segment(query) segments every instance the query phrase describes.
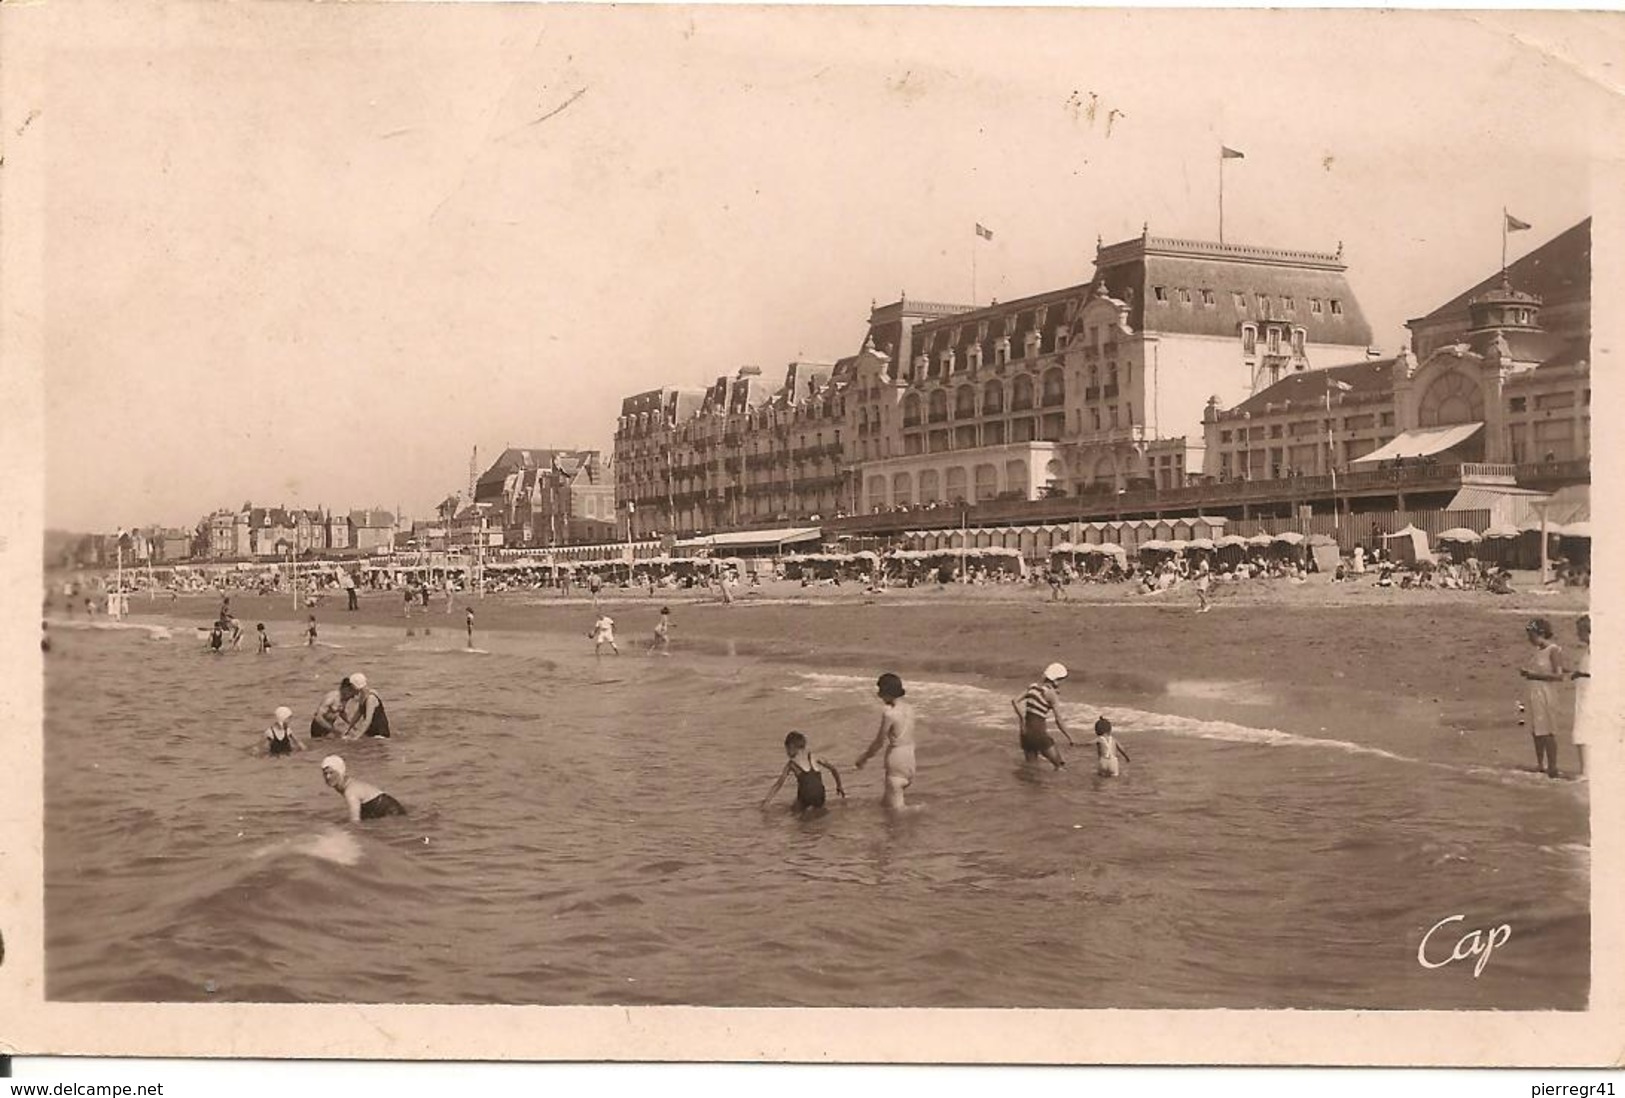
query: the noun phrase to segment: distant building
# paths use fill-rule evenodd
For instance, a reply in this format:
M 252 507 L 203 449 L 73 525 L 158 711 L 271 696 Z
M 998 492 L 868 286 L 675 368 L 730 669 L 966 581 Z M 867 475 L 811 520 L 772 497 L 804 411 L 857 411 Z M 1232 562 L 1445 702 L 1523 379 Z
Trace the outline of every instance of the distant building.
M 1228 410 L 1215 400 L 1204 417 L 1208 449 L 1218 457 L 1213 469 L 1221 479 L 1267 479 L 1293 474 L 1317 474 L 1411 460 L 1502 465 L 1589 460 L 1590 223 L 1589 218 L 1421 318 L 1409 322 L 1417 352 L 1287 377 Z M 1547 289 L 1556 304 L 1549 324 L 1545 297 L 1529 286 Z
M 464 518 L 462 528 L 483 512 L 488 526 L 501 532 L 503 545 L 510 547 L 540 547 L 571 544 L 589 544 L 617 540 L 619 533 L 615 485 L 610 464 L 600 451 L 535 448 L 508 448 L 476 481 L 474 503 L 482 509 Z
M 394 547 L 395 517 L 391 512 L 379 509 L 350 510 L 348 518 L 350 548 L 361 554 L 371 554 L 377 551 L 392 551 Z

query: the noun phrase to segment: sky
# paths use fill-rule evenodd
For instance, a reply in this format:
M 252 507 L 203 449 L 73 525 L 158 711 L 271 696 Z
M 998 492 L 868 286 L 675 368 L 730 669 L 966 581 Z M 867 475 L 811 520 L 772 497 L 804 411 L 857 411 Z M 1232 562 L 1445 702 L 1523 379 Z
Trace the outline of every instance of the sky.
M 871 302 L 909 297 L 962 302 L 975 297 L 1008 299 L 1088 280 L 1096 245 L 1140 234 L 1216 238 L 1219 145 L 1245 153 L 1224 168 L 1227 241 L 1342 252 L 1380 350 L 1403 346 L 1404 325 L 1483 277 L 1499 264 L 1502 207 L 1535 227 L 1511 238 L 1514 258 L 1589 215 L 1619 130 L 1621 20 L 1616 16 L 1346 11 L 1341 13 L 1180 11 L 179 4 L 106 9 L 48 54 L 42 95 L 45 523 L 56 529 L 188 525 L 220 506 L 397 507 L 418 518 L 466 482 L 473 447 L 482 470 L 507 446 L 610 448 L 621 398 L 662 385 L 699 386 L 751 364 L 778 380 L 794 358 L 831 361 L 860 347 Z

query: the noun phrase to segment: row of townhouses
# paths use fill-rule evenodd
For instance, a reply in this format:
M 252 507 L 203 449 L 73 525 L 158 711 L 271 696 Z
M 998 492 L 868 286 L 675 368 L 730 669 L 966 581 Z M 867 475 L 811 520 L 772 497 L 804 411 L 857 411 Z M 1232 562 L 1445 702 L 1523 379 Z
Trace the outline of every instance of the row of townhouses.
M 1091 280 L 1018 300 L 978 307 L 901 298 L 873 309 L 858 353 L 831 362 L 793 361 L 778 384 L 751 366 L 717 378 L 707 389 L 661 388 L 625 398 L 615 432 L 615 487 L 637 536 L 949 504 L 1100 494 L 1328 474 L 1416 459 L 1474 464 L 1589 461 L 1590 219 L 1586 220 L 1408 324 L 1412 346 L 1393 358 L 1379 358 L 1340 254 L 1153 237 L 1097 245 Z

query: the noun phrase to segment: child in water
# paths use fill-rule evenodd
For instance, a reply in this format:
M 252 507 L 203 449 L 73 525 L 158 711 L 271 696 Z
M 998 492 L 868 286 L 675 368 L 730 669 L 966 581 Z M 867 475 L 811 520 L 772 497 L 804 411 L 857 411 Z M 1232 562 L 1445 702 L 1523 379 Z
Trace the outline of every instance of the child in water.
M 308 623 L 306 631 L 306 639 L 307 647 L 312 647 L 316 645 L 318 633 L 316 618 L 313 613 L 308 619 Z
M 614 621 L 608 614 L 603 614 L 597 620 L 592 630 L 586 635 L 594 641 L 594 650 L 595 656 L 601 655 L 601 646 L 607 643 L 618 657 L 619 651 L 614 638 Z
M 1114 736 L 1112 723 L 1106 717 L 1102 716 L 1096 720 L 1095 727 L 1098 767 L 1098 775 L 1108 777 L 1117 777 L 1120 772 L 1119 755 L 1125 761 L 1132 761 Z
M 827 769 L 834 777 L 838 795 L 845 798 L 840 776 L 836 768 L 825 760 L 817 759 L 811 754 L 806 737 L 800 731 L 793 731 L 786 736 L 784 743 L 788 761 L 762 803 L 764 809 L 792 773 L 796 776 L 797 790 L 793 811 L 798 813 L 825 808 L 826 792 L 818 766 Z
M 217 620 L 212 626 L 207 643 L 210 650 L 215 654 L 219 654 L 223 651 L 224 637 L 224 621 Z
M 292 754 L 296 750 L 304 750 L 306 746 L 292 731 L 289 723 L 293 714 L 290 708 L 283 706 L 276 709 L 274 715 L 274 723 L 265 731 L 266 749 L 267 756 L 284 756 Z
M 884 747 L 885 787 L 881 803 L 889 809 L 901 810 L 906 808 L 904 791 L 913 781 L 916 771 L 914 727 L 915 713 L 911 705 L 902 700 L 906 693 L 901 679 L 895 673 L 883 673 L 877 681 L 877 693 L 884 707 L 876 737 L 854 764 L 860 770 L 870 758 Z
M 654 639 L 649 649 L 651 653 L 657 651 L 664 656 L 669 656 L 669 630 L 670 612 L 669 607 L 662 607 L 654 633 Z
M 265 654 L 271 649 L 272 644 L 266 632 L 264 623 L 257 623 L 256 627 L 258 640 L 257 643 L 257 653 L 261 655 Z
M 471 650 L 474 646 L 474 612 L 472 608 L 466 608 L 465 615 L 465 622 L 467 637 L 467 647 Z

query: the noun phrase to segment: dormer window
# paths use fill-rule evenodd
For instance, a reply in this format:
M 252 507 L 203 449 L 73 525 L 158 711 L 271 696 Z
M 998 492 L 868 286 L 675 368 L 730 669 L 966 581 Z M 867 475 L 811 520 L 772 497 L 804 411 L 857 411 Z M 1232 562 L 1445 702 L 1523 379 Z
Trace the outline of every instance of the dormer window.
M 978 343 L 970 346 L 967 351 L 967 367 L 971 370 L 977 370 L 981 368 L 983 354 L 981 345 Z
M 1258 310 L 1262 316 L 1268 316 L 1268 299 L 1266 295 L 1262 293 L 1256 293 L 1255 299 Z
M 1180 288 L 1178 291 L 1180 304 L 1188 306 L 1192 303 L 1191 291 L 1187 288 Z
M 1293 352 L 1296 356 L 1301 358 L 1305 353 L 1306 331 L 1301 327 L 1292 329 L 1291 342 Z
M 1247 299 L 1244 293 L 1237 291 L 1232 291 L 1234 307 L 1239 311 L 1247 311 Z
M 1064 350 L 1068 345 L 1070 338 L 1070 329 L 1069 325 L 1064 324 L 1057 327 L 1054 337 L 1053 349 L 1056 351 Z
M 1310 298 L 1310 310 L 1313 315 L 1320 315 L 1322 312 L 1322 301 L 1317 297 Z
M 1242 326 L 1241 330 L 1244 356 L 1251 357 L 1256 354 L 1256 345 L 1257 331 L 1256 326 L 1249 324 Z
M 1040 333 L 1035 330 L 1027 332 L 1024 342 L 1024 357 L 1029 358 L 1035 357 L 1039 350 L 1041 339 Z
M 1214 307 L 1216 303 L 1214 292 L 1210 289 L 1201 289 L 1200 294 L 1201 304 L 1205 307 Z
M 1291 314 L 1295 313 L 1295 300 L 1292 296 L 1283 297 L 1283 306 L 1286 313 Z
M 1330 304 L 1330 311 L 1333 316 L 1339 316 L 1343 315 L 1343 308 L 1340 299 L 1331 299 Z
M 1160 304 L 1166 304 L 1168 299 L 1166 288 L 1161 286 L 1155 286 L 1153 289 L 1154 300 Z
M 1008 337 L 1001 337 L 995 344 L 995 355 L 994 360 L 996 365 L 1002 366 L 1008 363 L 1010 359 L 1011 346 Z
M 1276 327 L 1269 327 L 1267 330 L 1267 339 L 1268 353 L 1272 355 L 1278 355 L 1280 352 L 1281 341 L 1280 337 L 1281 335 L 1280 329 Z

